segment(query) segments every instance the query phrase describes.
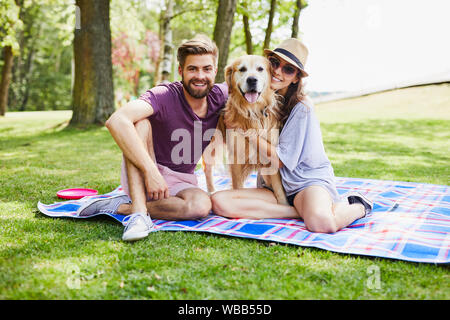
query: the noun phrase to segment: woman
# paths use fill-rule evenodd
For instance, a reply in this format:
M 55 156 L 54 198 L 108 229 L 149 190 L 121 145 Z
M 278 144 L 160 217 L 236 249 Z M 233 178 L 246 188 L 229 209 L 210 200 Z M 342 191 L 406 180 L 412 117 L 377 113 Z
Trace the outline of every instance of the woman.
M 303 95 L 302 78 L 308 76 L 304 69 L 308 51 L 304 44 L 300 40 L 291 38 L 286 40 L 277 48 L 273 50 L 265 50 L 265 54 L 269 60 L 273 68 L 271 87 L 282 97 L 282 109 L 281 113 L 282 128 L 277 146 L 273 146 L 261 137 L 248 135 L 250 142 L 259 148 L 260 155 L 267 155 L 279 162 L 280 172 L 287 197 L 290 206 L 278 204 L 273 192 L 263 185 L 263 179 L 258 176 L 258 188 L 220 191 L 212 195 L 213 210 L 216 214 L 231 218 L 261 219 L 266 218 L 302 218 L 307 229 L 313 232 L 333 233 L 347 226 L 357 219 L 362 218 L 372 210 L 372 202 L 359 193 L 354 193 L 347 196 L 347 201 L 341 203 L 335 184 L 335 179 L 333 169 L 324 150 L 319 122 L 316 118 L 312 103 Z

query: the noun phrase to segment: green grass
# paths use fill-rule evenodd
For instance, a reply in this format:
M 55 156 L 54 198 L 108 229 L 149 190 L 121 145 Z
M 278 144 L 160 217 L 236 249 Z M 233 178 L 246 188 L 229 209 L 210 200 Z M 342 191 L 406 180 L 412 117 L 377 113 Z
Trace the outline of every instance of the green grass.
M 158 232 L 137 243 L 121 242 L 122 226 L 108 218 L 94 218 L 89 220 L 51 219 L 39 213 L 36 208 L 37 202 L 51 203 L 57 201 L 56 191 L 63 188 L 80 186 L 95 188 L 101 193 L 109 192 L 119 184 L 121 153 L 105 128 L 90 128 L 86 130 L 64 129 L 71 112 L 51 112 L 9 113 L 0 123 L 0 299 L 450 299 L 450 283 L 448 266 L 417 263 L 334 253 L 323 250 L 201 233 L 179 232 Z M 383 179 L 449 184 L 450 84 L 398 90 L 364 97 L 317 105 L 316 109 L 321 122 L 325 146 L 337 176 Z M 379 268 L 380 287 L 372 289 L 369 285 L 372 267 Z

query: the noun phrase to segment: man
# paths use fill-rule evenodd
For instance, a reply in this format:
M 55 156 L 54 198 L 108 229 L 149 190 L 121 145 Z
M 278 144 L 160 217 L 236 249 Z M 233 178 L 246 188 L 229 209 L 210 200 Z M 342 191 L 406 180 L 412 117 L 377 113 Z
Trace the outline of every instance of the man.
M 174 220 L 202 218 L 209 214 L 212 206 L 210 198 L 207 193 L 198 187 L 194 170 L 212 135 L 206 134 L 216 129 L 220 109 L 224 107 L 228 94 L 228 90 L 225 84 L 214 84 L 217 68 L 217 47 L 208 37 L 199 36 L 182 44 L 178 50 L 179 72 L 183 81 L 160 85 L 147 91 L 137 99 L 117 110 L 106 122 L 106 126 L 123 153 L 121 182 L 126 195 L 94 200 L 81 207 L 77 213 L 81 216 L 88 216 L 101 211 L 111 213 L 131 215 L 122 237 L 123 241 L 133 241 L 147 237 L 153 226 L 150 216 L 157 219 Z

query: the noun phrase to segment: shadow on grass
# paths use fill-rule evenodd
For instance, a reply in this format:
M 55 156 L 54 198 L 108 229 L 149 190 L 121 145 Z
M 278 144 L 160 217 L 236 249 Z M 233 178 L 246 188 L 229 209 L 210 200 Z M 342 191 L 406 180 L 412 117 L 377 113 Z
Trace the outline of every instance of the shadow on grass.
M 40 200 L 46 203 L 50 203 L 56 200 L 55 195 L 57 190 L 69 187 L 84 187 L 100 188 L 99 192 L 103 193 L 110 192 L 120 184 L 120 167 L 121 155 L 120 151 L 109 134 L 104 128 L 91 127 L 85 130 L 71 128 L 63 130 L 44 132 L 30 136 L 19 136 L 0 139 L 0 155 L 2 159 L 2 170 L 0 174 L 1 185 L 0 194 L 0 199 L 6 202 L 15 201 L 24 201 L 32 199 L 36 203 Z
M 37 142 L 46 143 L 46 142 L 50 143 L 56 140 L 70 138 L 69 140 L 80 140 L 82 143 L 82 138 L 98 132 L 103 132 L 108 133 L 104 126 L 89 126 L 83 129 L 74 127 L 61 127 L 64 123 L 52 127 L 49 129 L 45 129 L 36 134 L 30 134 L 10 136 L 0 136 L 0 142 L 1 150 L 10 150 L 25 144 L 31 145 Z M 13 130 L 13 127 L 9 127 L 1 129 L 7 132 Z

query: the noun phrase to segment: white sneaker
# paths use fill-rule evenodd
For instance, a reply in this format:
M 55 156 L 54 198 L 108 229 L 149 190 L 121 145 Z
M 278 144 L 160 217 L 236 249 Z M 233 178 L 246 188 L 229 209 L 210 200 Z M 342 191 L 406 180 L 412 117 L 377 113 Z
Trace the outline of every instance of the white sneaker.
M 100 213 L 105 213 L 116 214 L 118 209 L 121 204 L 127 203 L 131 203 L 130 198 L 126 195 L 117 195 L 112 197 L 104 198 L 99 198 L 92 200 L 86 201 L 77 211 L 77 216 L 82 217 L 86 217 L 94 215 Z
M 122 240 L 127 241 L 135 241 L 147 237 L 150 232 L 153 228 L 153 224 L 149 216 L 145 213 L 133 213 L 130 217 L 126 225 L 123 233 Z

